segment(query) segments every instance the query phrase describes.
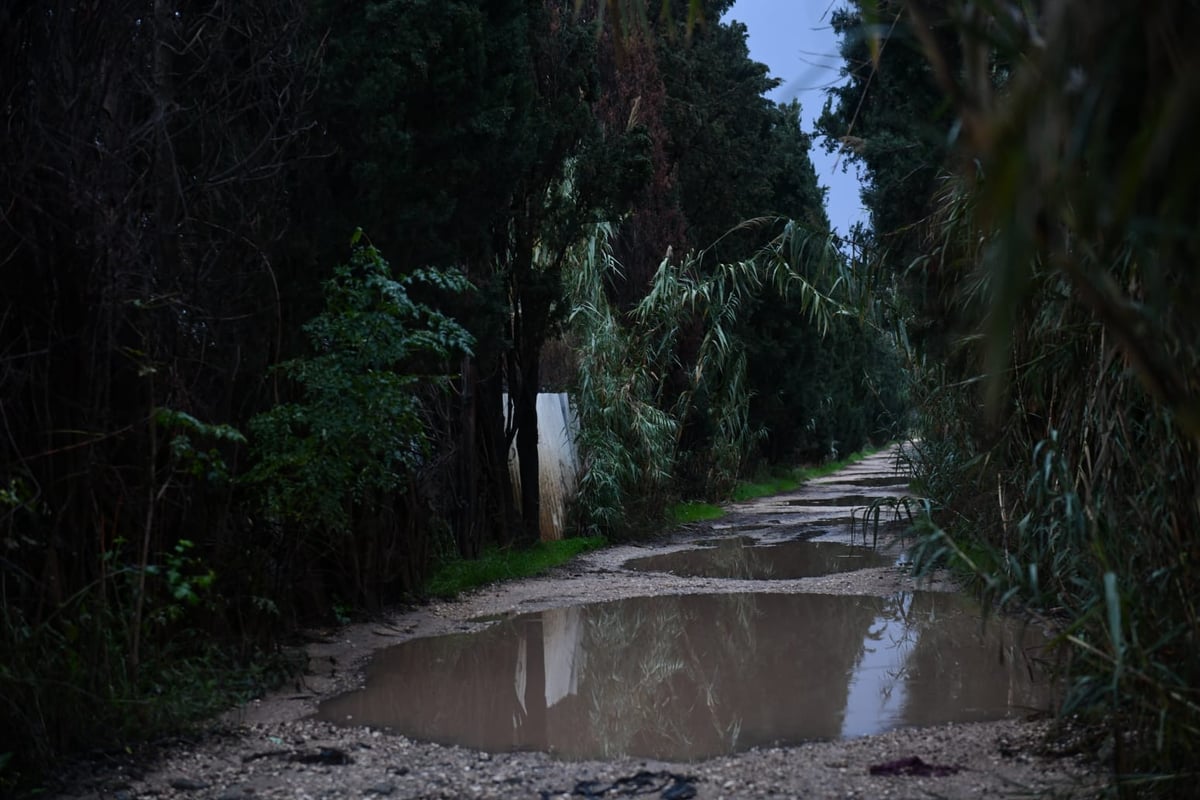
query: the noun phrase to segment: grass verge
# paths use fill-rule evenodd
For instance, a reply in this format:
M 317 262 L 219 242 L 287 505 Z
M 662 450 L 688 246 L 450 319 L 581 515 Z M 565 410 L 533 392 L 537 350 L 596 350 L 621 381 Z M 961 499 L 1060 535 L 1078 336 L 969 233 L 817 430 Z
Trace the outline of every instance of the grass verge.
M 669 519 L 676 524 L 683 524 L 717 519 L 725 515 L 725 511 L 720 506 L 702 501 L 684 501 L 675 504 L 668 509 Z
M 304 671 L 304 660 L 291 651 L 247 652 L 210 640 L 212 632 L 184 627 L 169 643 L 143 638 L 145 657 L 134 674 L 123 659 L 128 622 L 110 609 L 93 610 L 64 604 L 62 618 L 18 629 L 9 622 L 0 631 L 0 653 L 4 653 L 4 663 L 0 663 L 0 797 L 33 797 L 56 793 L 56 765 L 64 758 L 99 746 L 134 752 L 132 748 L 162 736 L 179 734 L 211 720 L 214 715 L 261 695 Z
M 778 494 L 794 490 L 807 481 L 830 474 L 878 452 L 884 448 L 868 448 L 854 452 L 845 458 L 813 466 L 797 467 L 760 474 L 754 481 L 740 481 L 733 491 L 731 499 L 737 502 Z M 700 501 L 683 501 L 668 508 L 669 517 L 676 525 L 718 519 L 726 513 L 720 506 Z
M 484 552 L 477 560 L 452 560 L 439 567 L 427 583 L 425 589 L 427 596 L 450 599 L 467 590 L 499 581 L 527 577 L 541 573 L 568 561 L 581 553 L 597 549 L 607 543 L 603 536 L 572 538 L 549 542 L 540 542 L 527 549 L 493 548 Z

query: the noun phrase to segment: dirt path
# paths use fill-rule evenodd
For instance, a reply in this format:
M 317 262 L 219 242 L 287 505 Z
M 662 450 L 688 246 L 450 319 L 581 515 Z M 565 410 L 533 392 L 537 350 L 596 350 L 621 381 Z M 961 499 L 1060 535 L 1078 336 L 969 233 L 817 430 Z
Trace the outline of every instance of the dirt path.
M 153 759 L 126 758 L 76 765 L 63 779 L 70 788 L 58 796 L 119 799 L 180 797 L 252 800 L 256 798 L 491 798 L 597 796 L 607 786 L 611 797 L 638 792 L 667 799 L 764 797 L 845 798 L 997 797 L 1054 792 L 1056 797 L 1096 795 L 1096 766 L 1074 757 L 1045 757 L 1041 744 L 1048 722 L 1006 721 L 903 729 L 857 739 L 761 749 L 692 763 L 665 763 L 637 760 L 562 762 L 540 753 L 491 754 L 421 742 L 360 728 L 339 728 L 310 718 L 320 700 L 359 684 L 364 664 L 376 650 L 416 637 L 478 628 L 475 617 L 638 596 L 748 591 L 886 596 L 917 587 L 902 568 L 884 567 L 799 580 L 747 581 L 633 572 L 621 567 L 631 557 L 683 549 L 700 539 L 733 532 L 763 540 L 795 535 L 798 527 L 819 525 L 822 540 L 849 542 L 851 530 L 844 520 L 869 497 L 900 497 L 905 488 L 894 472 L 894 453 L 887 451 L 785 495 L 733 505 L 728 515 L 714 524 L 689 526 L 651 543 L 610 548 L 580 558 L 548 576 L 487 588 L 459 601 L 398 613 L 386 622 L 342 628 L 309 648 L 311 670 L 301 684 L 230 713 L 214 730 L 169 747 Z M 923 772 L 920 764 L 954 768 L 953 774 L 869 774 L 869 767 L 891 762 L 892 773 Z M 921 590 L 952 591 L 949 581 L 922 582 Z

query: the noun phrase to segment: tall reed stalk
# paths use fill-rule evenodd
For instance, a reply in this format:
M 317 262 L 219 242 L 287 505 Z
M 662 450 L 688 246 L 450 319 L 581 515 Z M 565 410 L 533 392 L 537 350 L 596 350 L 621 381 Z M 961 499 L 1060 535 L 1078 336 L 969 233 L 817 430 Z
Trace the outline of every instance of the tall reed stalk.
M 1191 43 L 1200 32 L 1200 13 L 1188 2 L 1094 4 L 1070 0 L 1037 8 L 1021 2 L 955 3 L 937 13 L 925 2 L 907 3 L 918 36 L 936 16 L 959 29 L 961 52 L 952 53 L 926 35 L 929 62 L 960 110 L 962 170 L 946 179 L 935 216 L 927 222 L 927 256 L 912 269 L 938 291 L 918 312 L 938 317 L 945 354 L 922 367 L 922 437 L 914 452 L 920 488 L 931 499 L 933 511 L 924 556 L 949 556 L 976 572 L 995 600 L 1031 603 L 1059 621 L 1070 656 L 1065 711 L 1102 721 L 1097 745 L 1112 767 L 1115 793 L 1192 797 L 1200 741 L 1200 321 L 1194 311 L 1200 298 L 1200 150 L 1200 59 Z

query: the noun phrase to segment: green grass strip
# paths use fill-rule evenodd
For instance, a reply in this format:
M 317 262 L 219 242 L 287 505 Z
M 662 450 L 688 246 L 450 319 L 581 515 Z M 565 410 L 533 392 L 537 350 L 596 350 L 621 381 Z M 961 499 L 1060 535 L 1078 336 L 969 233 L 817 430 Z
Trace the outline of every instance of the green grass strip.
M 668 511 L 671 520 L 677 524 L 684 524 L 717 519 L 725 515 L 725 511 L 720 506 L 702 501 L 685 501 L 673 505 Z
M 450 561 L 438 568 L 425 586 L 426 595 L 449 600 L 465 591 L 500 581 L 537 575 L 566 562 L 578 555 L 601 547 L 607 542 L 603 536 L 564 539 L 550 542 L 540 542 L 529 548 L 490 548 L 479 559 Z

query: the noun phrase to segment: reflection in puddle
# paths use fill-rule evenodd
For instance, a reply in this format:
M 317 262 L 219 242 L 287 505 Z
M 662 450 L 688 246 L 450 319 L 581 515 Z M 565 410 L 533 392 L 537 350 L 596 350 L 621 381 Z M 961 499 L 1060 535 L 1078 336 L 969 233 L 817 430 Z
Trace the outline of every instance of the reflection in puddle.
M 700 547 L 717 547 L 723 545 L 728 545 L 731 543 L 735 543 L 740 546 L 752 546 L 758 544 L 759 540 L 755 537 L 749 536 L 735 536 L 731 537 L 721 537 L 708 539 L 698 540 L 693 543 Z
M 846 495 L 846 496 L 815 498 L 804 498 L 785 501 L 788 506 L 799 507 L 826 507 L 849 506 L 868 506 L 879 497 L 872 495 Z
M 868 548 L 833 542 L 792 541 L 761 546 L 750 536 L 715 541 L 715 547 L 689 550 L 632 559 L 623 564 L 626 569 L 645 571 L 667 572 L 678 576 L 764 580 L 804 578 L 894 564 L 895 558 L 886 557 Z
M 886 487 L 905 488 L 909 486 L 911 481 L 909 477 L 900 475 L 894 476 L 872 477 L 850 477 L 844 480 L 837 481 L 839 483 L 853 486 L 872 487 L 877 487 L 882 488 Z
M 637 757 L 687 761 L 772 744 L 864 735 L 903 726 L 994 719 L 1048 704 L 1047 683 L 1033 678 L 1030 656 L 1043 640 L 1037 633 L 991 620 L 983 631 L 975 607 L 957 595 L 917 592 L 886 598 L 783 594 L 729 594 L 640 598 L 527 614 L 502 621 L 480 632 L 413 640 L 380 652 L 369 665 L 367 687 L 323 702 L 317 716 L 338 724 L 369 725 L 421 739 L 493 751 L 544 750 L 571 759 Z

